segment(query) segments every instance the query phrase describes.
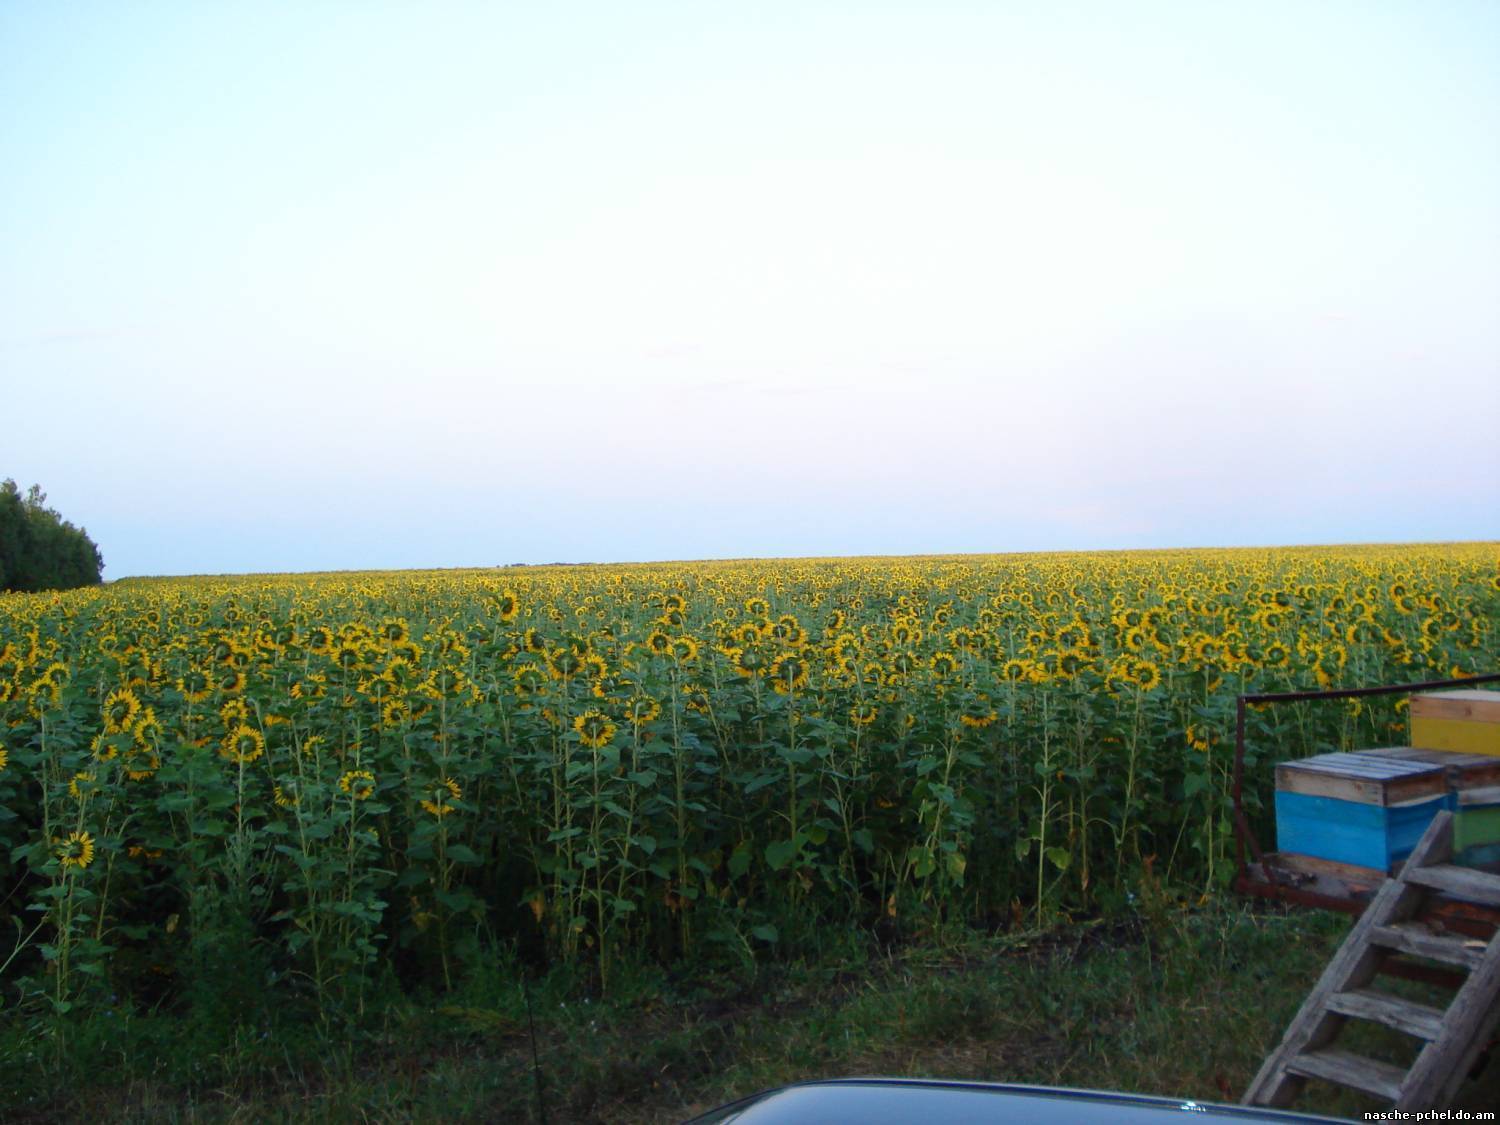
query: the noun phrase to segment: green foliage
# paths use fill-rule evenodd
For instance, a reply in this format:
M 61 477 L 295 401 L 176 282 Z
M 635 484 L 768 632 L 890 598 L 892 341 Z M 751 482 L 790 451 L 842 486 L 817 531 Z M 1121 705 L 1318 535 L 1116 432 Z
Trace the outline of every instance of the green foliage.
M 1160 920 L 1223 889 L 1233 864 L 1228 818 L 1235 694 L 1309 686 L 1409 681 L 1496 667 L 1500 589 L 1492 547 L 1454 545 L 1373 550 L 934 560 L 867 560 L 483 573 L 296 576 L 132 582 L 0 603 L 0 928 L 16 942 L 0 967 L 3 1004 L 26 1019 L 60 1018 L 107 1004 L 262 1030 L 275 1016 L 299 1013 L 328 1033 L 365 1024 L 381 995 L 438 995 L 463 1008 L 465 984 L 494 949 L 612 998 L 645 969 L 742 977 L 875 944 L 891 951 L 950 932 L 1024 927 L 1129 911 Z M 1256 831 L 1269 838 L 1274 761 L 1405 738 L 1397 700 L 1252 710 L 1246 794 Z
M 0 486 L 0 591 L 34 591 L 66 589 L 99 584 L 102 577 L 103 561 L 97 547 L 84 530 L 63 519 L 58 512 L 45 506 L 46 495 L 35 484 L 23 496 L 14 480 L 7 479 Z

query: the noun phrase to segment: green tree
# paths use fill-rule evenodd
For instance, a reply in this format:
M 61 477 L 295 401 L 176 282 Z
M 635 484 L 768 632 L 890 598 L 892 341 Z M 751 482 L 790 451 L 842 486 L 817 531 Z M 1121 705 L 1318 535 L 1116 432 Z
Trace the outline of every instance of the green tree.
M 59 513 L 46 506 L 46 496 L 36 484 L 23 495 L 15 481 L 8 479 L 0 485 L 0 589 L 18 591 L 61 589 L 97 584 L 102 580 L 103 560 L 97 547 L 84 530 L 63 519 Z

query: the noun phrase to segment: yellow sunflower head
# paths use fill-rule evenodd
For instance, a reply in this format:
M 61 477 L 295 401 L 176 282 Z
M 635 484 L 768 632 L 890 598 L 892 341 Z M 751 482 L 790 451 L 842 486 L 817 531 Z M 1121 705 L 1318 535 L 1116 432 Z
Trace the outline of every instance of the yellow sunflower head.
M 248 764 L 256 760 L 265 753 L 265 739 L 257 729 L 246 725 L 240 725 L 225 736 L 221 744 L 220 755 L 227 760 L 240 764 Z
M 114 690 L 106 699 L 104 706 L 105 731 L 110 733 L 127 731 L 141 711 L 141 702 L 133 691 L 128 688 Z
M 375 793 L 375 778 L 371 772 L 364 770 L 354 770 L 343 773 L 338 784 L 341 790 L 355 800 L 367 800 Z
M 64 840 L 55 841 L 54 853 L 61 863 L 64 869 L 72 868 L 80 870 L 88 867 L 94 859 L 95 849 L 93 837 L 87 832 L 74 831 Z
M 778 693 L 787 694 L 803 689 L 807 685 L 810 668 L 808 659 L 799 652 L 791 651 L 778 656 L 770 667 L 769 676 L 773 687 Z
M 593 749 L 598 749 L 609 743 L 616 733 L 616 726 L 606 715 L 597 710 L 586 710 L 573 719 L 572 726 L 584 746 Z
M 632 724 L 638 727 L 654 720 L 660 715 L 661 707 L 660 703 L 656 700 L 647 696 L 635 696 L 627 703 L 627 717 Z
M 213 691 L 214 682 L 207 672 L 202 669 L 194 667 L 187 670 L 177 681 L 177 688 L 189 702 L 195 703 L 205 701 Z
M 442 817 L 456 811 L 453 803 L 462 799 L 462 791 L 458 783 L 451 778 L 445 778 L 427 789 L 429 795 L 420 801 L 421 807 L 432 816 Z

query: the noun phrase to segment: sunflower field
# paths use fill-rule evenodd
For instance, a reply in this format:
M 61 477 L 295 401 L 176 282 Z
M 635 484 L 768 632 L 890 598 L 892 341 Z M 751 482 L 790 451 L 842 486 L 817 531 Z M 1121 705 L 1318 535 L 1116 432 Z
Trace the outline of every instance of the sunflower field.
M 1146 879 L 1182 897 L 1217 893 L 1233 874 L 1228 794 L 1237 693 L 1452 678 L 1500 668 L 1500 548 L 1474 545 L 752 562 L 140 580 L 62 594 L 0 595 L 0 921 L 13 938 L 0 952 L 5 1002 L 63 1011 L 102 993 L 144 1004 L 187 1002 L 208 983 L 330 1007 L 359 1006 L 374 987 L 452 989 L 478 951 L 504 944 L 551 965 L 570 964 L 603 987 L 621 963 L 790 956 L 825 931 L 1000 925 L 1127 907 Z M 1407 732 L 1396 698 L 1252 710 L 1249 797 L 1267 839 L 1273 762 L 1332 749 L 1401 744 Z

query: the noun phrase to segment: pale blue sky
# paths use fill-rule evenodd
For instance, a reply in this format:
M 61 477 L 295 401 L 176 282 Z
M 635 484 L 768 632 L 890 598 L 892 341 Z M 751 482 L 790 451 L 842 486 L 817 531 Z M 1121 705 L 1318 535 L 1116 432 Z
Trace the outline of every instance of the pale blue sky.
M 1500 3 L 1465 2 L 712 4 L 6 3 L 0 3 L 0 373 L 6 417 L 0 475 L 35 482 L 101 545 L 109 575 L 710 557 L 1500 538 Z

